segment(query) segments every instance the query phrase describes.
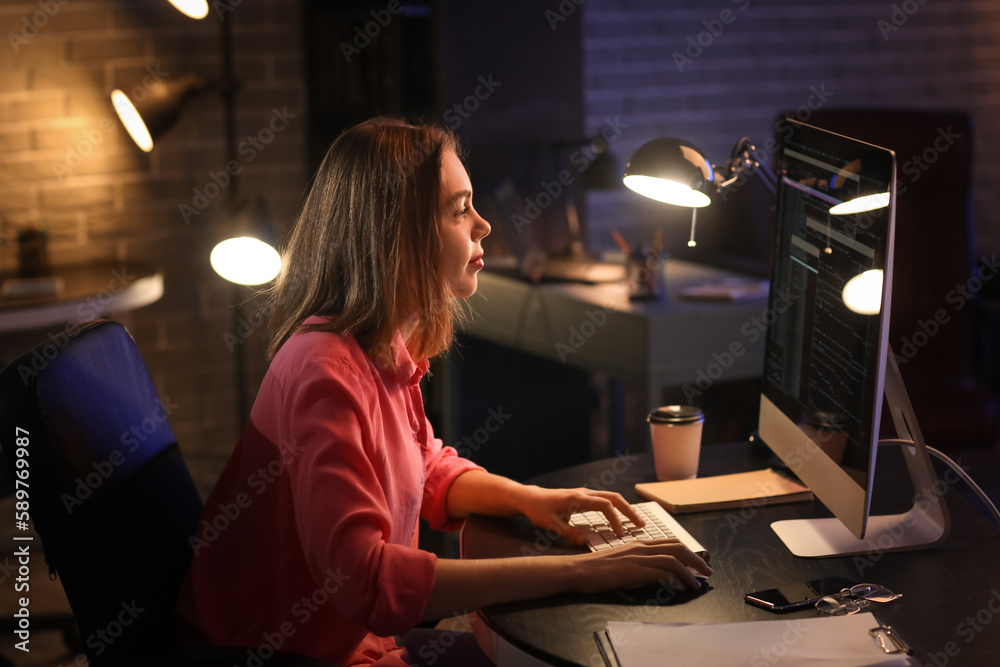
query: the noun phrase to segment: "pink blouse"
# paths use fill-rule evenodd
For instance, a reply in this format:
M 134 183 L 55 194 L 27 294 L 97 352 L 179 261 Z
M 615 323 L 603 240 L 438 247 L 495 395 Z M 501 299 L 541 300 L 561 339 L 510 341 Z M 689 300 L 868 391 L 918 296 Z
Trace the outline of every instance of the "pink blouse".
M 406 653 L 396 647 L 391 635 L 404 633 L 419 623 L 435 578 L 436 556 L 418 549 L 418 516 L 437 529 L 455 529 L 461 523 L 448 517 L 444 503 L 451 484 L 460 474 L 478 467 L 435 438 L 426 418 L 418 385 L 428 366 L 412 361 L 398 332 L 396 338 L 397 370 L 383 370 L 364 354 L 352 337 L 319 332 L 293 334 L 275 357 L 260 388 L 249 423 L 203 509 L 193 548 L 195 554 L 177 606 L 182 625 L 214 645 L 244 646 L 264 661 L 273 649 L 348 665 L 406 665 Z

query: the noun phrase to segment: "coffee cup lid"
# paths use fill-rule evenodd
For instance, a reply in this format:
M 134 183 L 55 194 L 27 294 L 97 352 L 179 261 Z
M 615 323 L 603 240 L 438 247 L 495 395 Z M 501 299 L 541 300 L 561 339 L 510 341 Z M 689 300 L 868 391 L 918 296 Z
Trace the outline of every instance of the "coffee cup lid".
M 692 423 L 704 420 L 703 414 L 699 408 L 687 405 L 671 405 L 661 407 L 650 413 L 647 417 L 647 422 L 655 424 L 670 424 L 674 425 Z

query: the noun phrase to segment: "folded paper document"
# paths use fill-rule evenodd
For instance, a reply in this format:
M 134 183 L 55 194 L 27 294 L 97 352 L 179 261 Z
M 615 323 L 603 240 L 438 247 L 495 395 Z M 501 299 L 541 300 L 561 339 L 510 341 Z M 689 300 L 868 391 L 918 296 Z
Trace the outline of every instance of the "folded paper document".
M 749 505 L 761 505 L 812 500 L 813 494 L 808 488 L 772 468 L 748 472 L 692 479 L 635 484 L 635 489 L 639 495 L 658 502 L 673 514 L 737 508 Z

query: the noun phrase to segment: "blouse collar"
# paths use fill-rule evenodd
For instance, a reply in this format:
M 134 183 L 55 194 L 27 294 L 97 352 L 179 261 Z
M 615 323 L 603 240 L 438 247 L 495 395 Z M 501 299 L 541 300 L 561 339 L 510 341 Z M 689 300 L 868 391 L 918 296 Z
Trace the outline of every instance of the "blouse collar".
M 380 369 L 382 373 L 388 375 L 398 382 L 412 386 L 418 384 L 426 373 L 429 367 L 429 363 L 426 359 L 415 362 L 411 357 L 401 333 L 398 329 L 392 338 L 392 348 L 395 362 L 396 370 Z M 305 320 L 304 324 L 315 324 L 329 322 L 331 318 L 320 316 L 311 316 Z
M 411 357 L 401 333 L 398 329 L 393 338 L 392 345 L 394 352 L 396 369 L 393 374 L 398 381 L 412 386 L 418 384 L 427 371 L 429 364 L 426 359 L 415 362 Z

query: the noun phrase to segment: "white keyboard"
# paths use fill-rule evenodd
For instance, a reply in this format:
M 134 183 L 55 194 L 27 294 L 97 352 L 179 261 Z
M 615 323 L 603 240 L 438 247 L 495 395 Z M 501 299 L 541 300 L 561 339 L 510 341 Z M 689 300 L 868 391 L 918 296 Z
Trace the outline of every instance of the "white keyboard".
M 692 551 L 708 561 L 708 553 L 703 546 L 684 529 L 671 514 L 655 501 L 650 501 L 630 505 L 646 522 L 645 526 L 639 528 L 618 511 L 618 516 L 626 532 L 620 539 L 614 532 L 603 513 L 596 511 L 590 511 L 572 514 L 568 523 L 583 529 L 587 537 L 589 547 L 591 551 L 598 551 L 628 544 L 640 540 L 649 540 L 676 537 Z

